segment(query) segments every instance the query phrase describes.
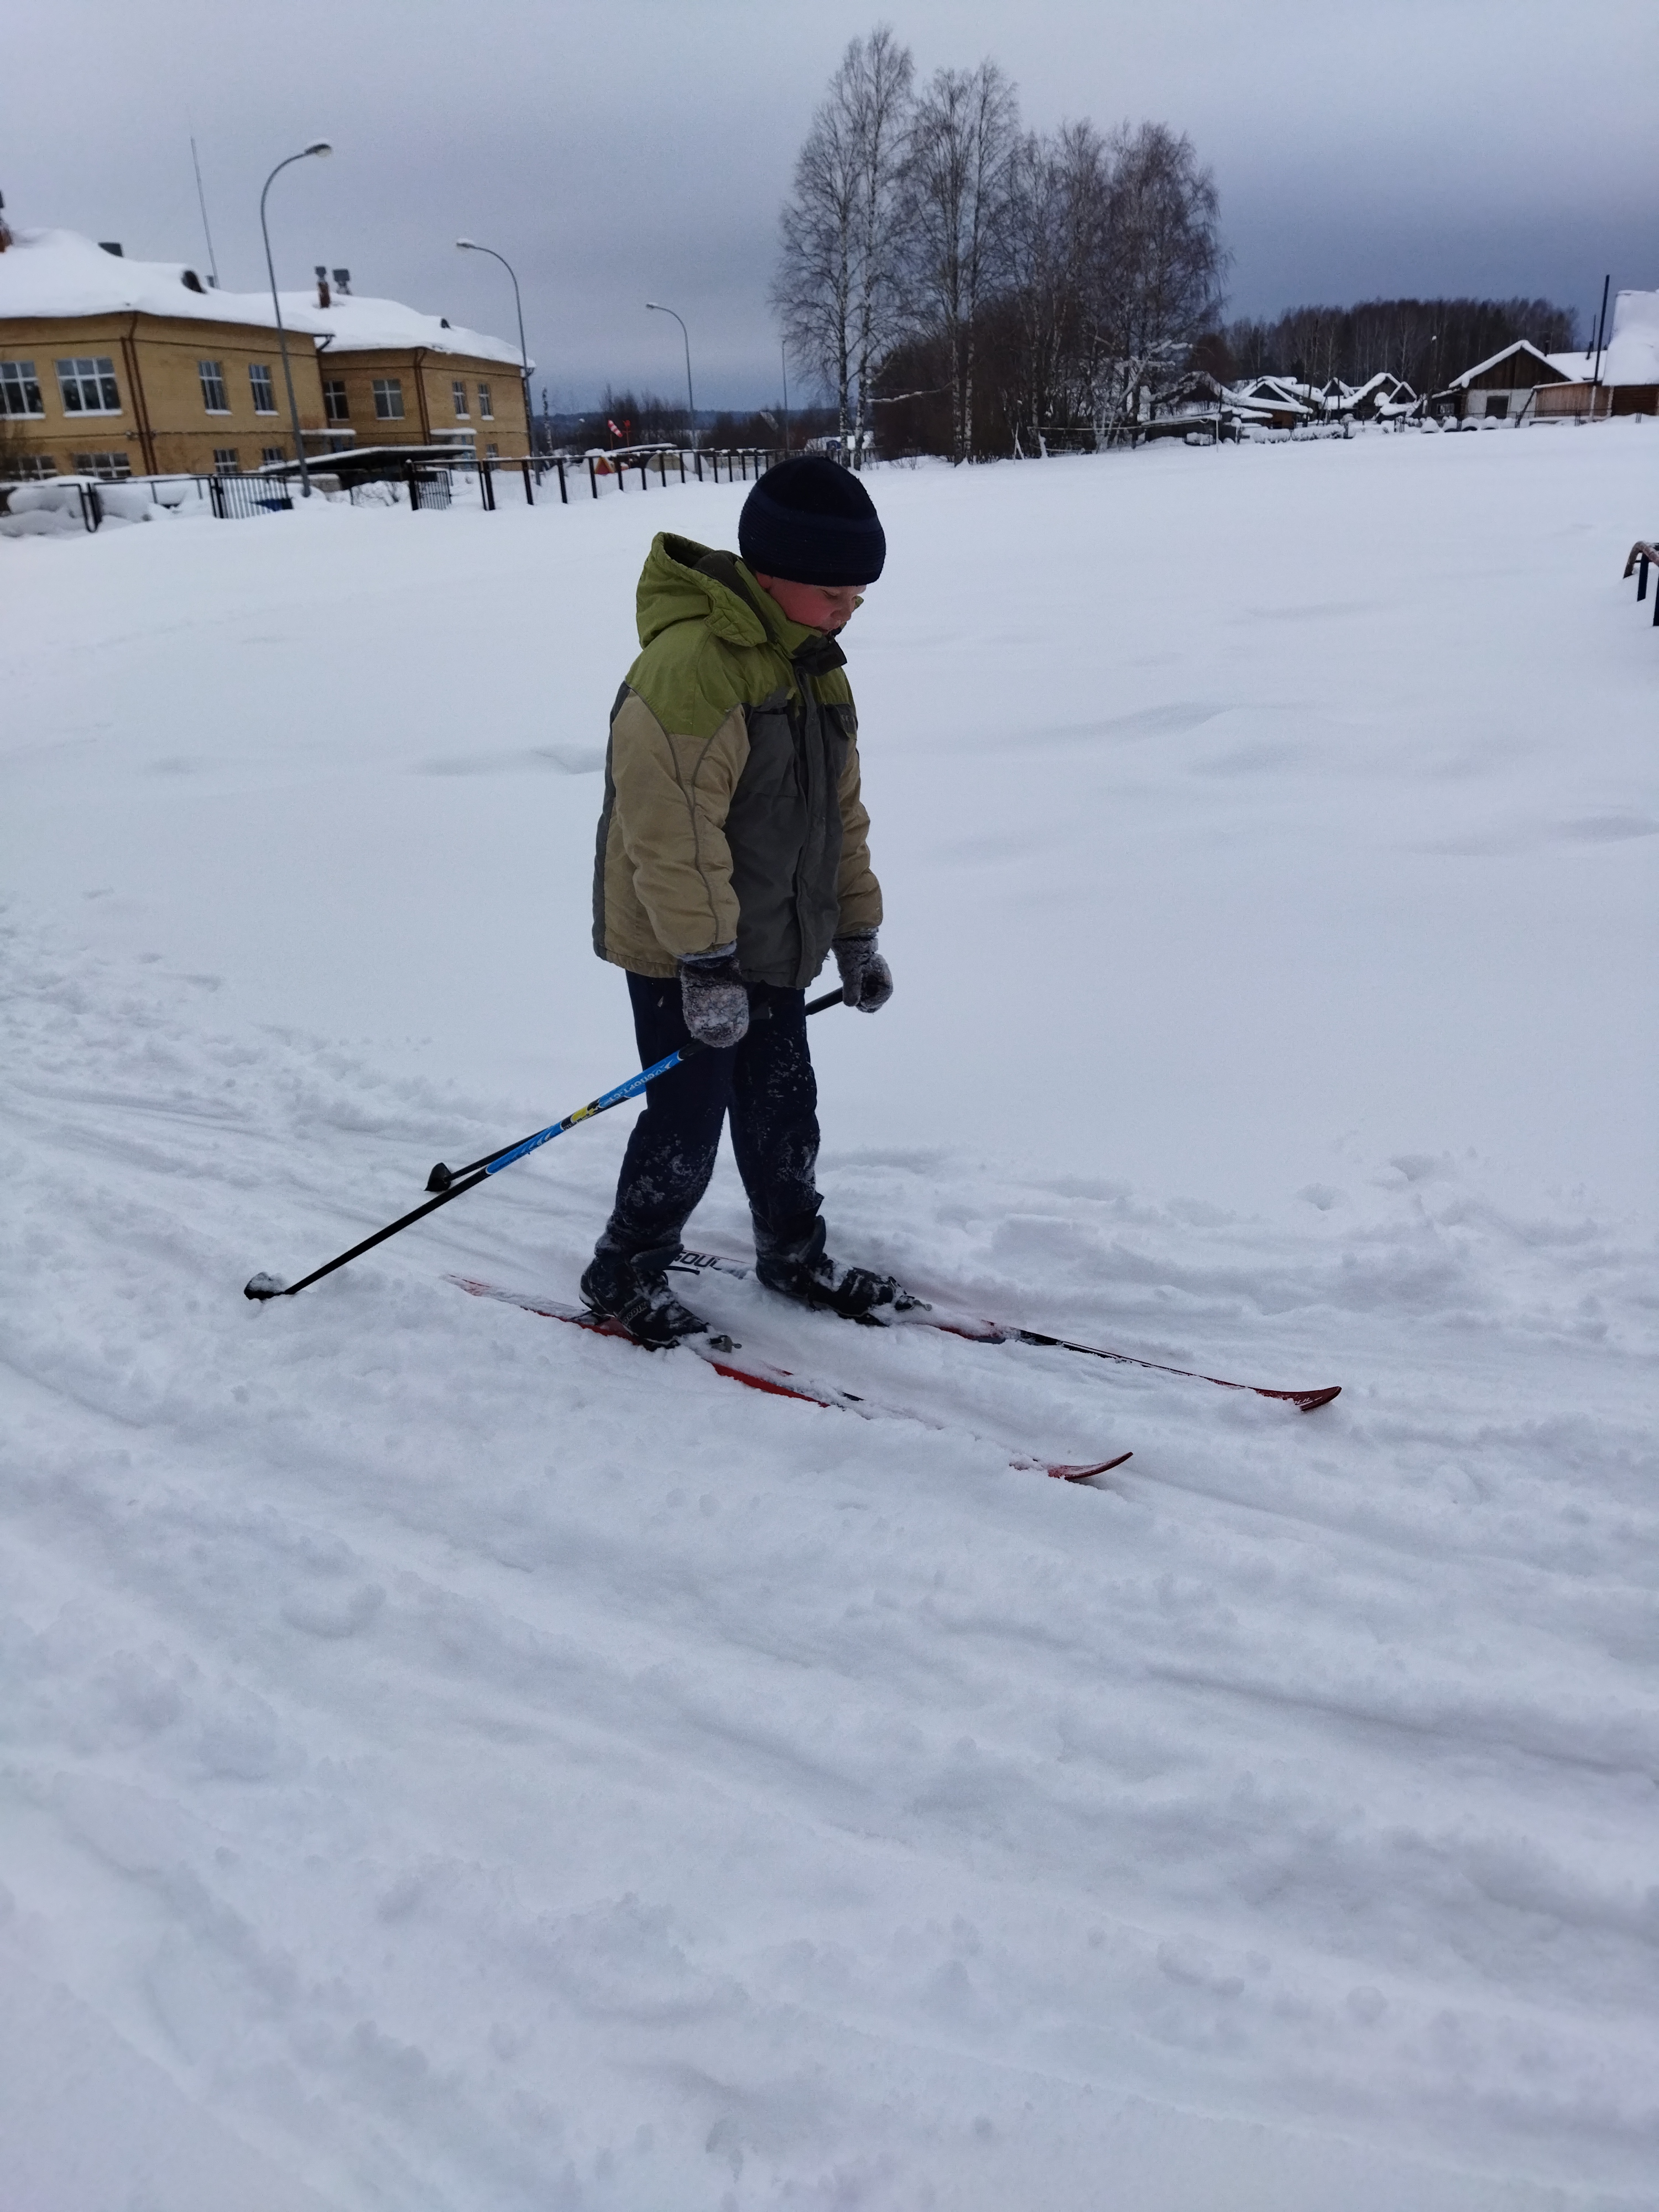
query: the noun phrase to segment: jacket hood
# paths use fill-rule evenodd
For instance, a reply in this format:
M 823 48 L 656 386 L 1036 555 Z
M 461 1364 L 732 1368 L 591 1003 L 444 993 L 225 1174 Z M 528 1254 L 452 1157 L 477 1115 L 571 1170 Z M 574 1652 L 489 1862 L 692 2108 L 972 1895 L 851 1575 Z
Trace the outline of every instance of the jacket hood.
M 636 593 L 637 627 L 642 649 L 672 626 L 688 621 L 704 621 L 712 634 L 732 645 L 753 647 L 771 642 L 792 658 L 822 634 L 788 620 L 753 580 L 752 574 L 737 556 L 713 550 L 683 537 L 664 532 L 654 538 L 639 580 Z

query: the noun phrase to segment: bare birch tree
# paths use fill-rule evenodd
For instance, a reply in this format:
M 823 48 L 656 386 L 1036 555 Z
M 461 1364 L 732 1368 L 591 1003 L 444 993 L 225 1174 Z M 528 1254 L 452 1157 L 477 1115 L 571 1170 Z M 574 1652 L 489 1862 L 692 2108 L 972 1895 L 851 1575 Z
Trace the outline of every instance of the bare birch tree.
M 1227 258 L 1218 237 L 1218 199 L 1212 172 L 1200 167 L 1191 140 L 1162 125 L 1146 124 L 1115 133 L 1110 143 L 1110 190 L 1104 254 L 1093 276 L 1095 386 L 1092 410 L 1097 441 L 1107 444 L 1139 421 L 1158 387 L 1182 366 L 1194 340 L 1216 315 Z
M 906 322 L 904 285 L 905 261 L 902 191 L 913 101 L 914 64 L 909 49 L 899 46 L 890 26 L 878 26 L 866 42 L 852 41 L 842 68 L 850 71 L 860 178 L 860 234 L 855 292 L 854 348 L 857 398 L 854 445 L 854 467 L 861 466 L 873 381 Z
M 1087 388 L 1087 279 L 1103 255 L 1109 195 L 1104 143 L 1087 121 L 1066 125 L 1051 137 L 1030 133 L 1017 140 L 1009 163 L 1007 285 L 1019 347 L 1016 376 L 1005 402 L 1018 453 L 1024 434 L 1035 455 L 1046 450 L 1044 425 L 1071 416 Z
M 798 157 L 792 194 L 781 218 L 781 252 L 771 296 L 793 351 L 813 363 L 835 396 L 842 450 L 860 459 L 873 379 L 899 333 L 902 308 L 902 237 L 898 190 L 908 138 L 915 64 L 887 26 L 879 26 L 867 37 L 850 40 Z
M 976 335 L 982 308 L 1003 277 L 1007 256 L 1010 172 L 1018 123 L 1016 93 L 998 64 L 988 58 L 971 71 L 938 70 L 915 110 L 907 165 L 907 226 L 914 259 L 918 307 L 945 343 L 951 388 L 952 459 L 958 463 L 972 458 Z

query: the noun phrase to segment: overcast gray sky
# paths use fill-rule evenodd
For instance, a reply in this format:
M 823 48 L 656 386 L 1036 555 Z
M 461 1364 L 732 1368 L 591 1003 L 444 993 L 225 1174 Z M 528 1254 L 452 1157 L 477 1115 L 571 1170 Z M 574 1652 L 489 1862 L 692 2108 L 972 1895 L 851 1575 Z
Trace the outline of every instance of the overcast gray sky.
M 333 141 L 336 156 L 287 172 L 270 198 L 280 278 L 298 284 L 318 262 L 351 266 L 355 284 L 513 337 L 511 290 L 496 264 L 453 248 L 468 233 L 507 254 L 521 278 L 531 351 L 556 407 L 588 404 L 606 380 L 683 391 L 679 331 L 642 302 L 665 299 L 690 325 L 699 405 L 752 405 L 777 397 L 777 342 L 766 303 L 778 208 L 811 111 L 848 39 L 885 18 L 913 48 L 921 71 L 994 55 L 1018 83 L 1027 123 L 1160 119 L 1189 133 L 1216 174 L 1232 268 L 1231 314 L 1396 294 L 1547 295 L 1589 316 L 1608 269 L 1615 285 L 1659 288 L 1659 8 L 1655 0 L 1261 0 L 1086 5 L 1077 0 L 903 0 L 891 6 L 735 0 L 49 0 L 8 10 L 0 88 L 0 182 L 12 220 L 121 239 L 132 255 L 206 262 L 188 141 L 198 137 L 222 283 L 243 289 L 264 282 L 257 198 L 270 166 L 316 136 Z

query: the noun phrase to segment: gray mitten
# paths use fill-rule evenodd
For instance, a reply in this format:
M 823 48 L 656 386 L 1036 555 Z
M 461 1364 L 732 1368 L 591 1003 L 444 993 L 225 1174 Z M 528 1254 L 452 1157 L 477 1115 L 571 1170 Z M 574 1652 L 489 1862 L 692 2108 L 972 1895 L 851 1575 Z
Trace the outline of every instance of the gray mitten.
M 875 1012 L 891 997 L 894 987 L 890 966 L 877 949 L 877 930 L 870 929 L 837 938 L 830 946 L 842 981 L 844 1004 L 865 1012 Z
M 718 1050 L 732 1047 L 743 1041 L 750 1024 L 750 1000 L 738 968 L 734 943 L 702 955 L 683 957 L 678 963 L 684 1020 L 693 1039 L 704 1048 Z

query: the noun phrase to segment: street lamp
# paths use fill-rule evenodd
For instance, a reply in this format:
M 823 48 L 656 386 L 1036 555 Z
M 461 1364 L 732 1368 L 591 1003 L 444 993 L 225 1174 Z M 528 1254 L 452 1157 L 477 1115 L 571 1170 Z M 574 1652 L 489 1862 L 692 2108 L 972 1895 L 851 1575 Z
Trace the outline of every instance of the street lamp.
M 503 255 L 465 236 L 454 241 L 458 249 L 482 252 L 498 260 L 507 269 L 514 288 L 520 344 L 522 386 L 527 438 L 533 451 L 533 440 L 531 436 L 532 410 L 528 364 L 519 283 L 511 265 Z
M 328 142 L 317 142 L 277 164 L 265 181 L 260 201 L 260 217 L 291 422 L 302 482 L 302 495 L 308 499 L 312 495 L 311 485 L 277 289 L 266 217 L 266 199 L 272 182 L 282 169 L 305 157 L 328 157 L 333 149 Z
M 647 311 L 668 313 L 679 323 L 684 342 L 688 394 L 689 426 L 692 447 L 696 449 L 697 440 L 695 404 L 693 395 L 689 337 L 684 320 L 675 310 L 653 302 L 646 302 Z

